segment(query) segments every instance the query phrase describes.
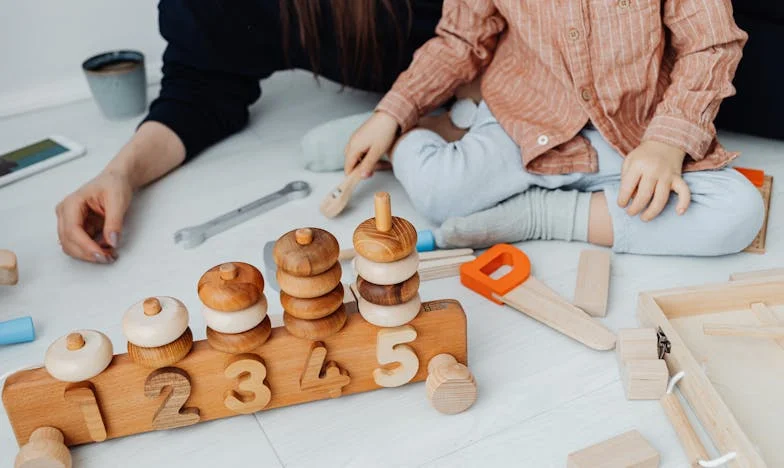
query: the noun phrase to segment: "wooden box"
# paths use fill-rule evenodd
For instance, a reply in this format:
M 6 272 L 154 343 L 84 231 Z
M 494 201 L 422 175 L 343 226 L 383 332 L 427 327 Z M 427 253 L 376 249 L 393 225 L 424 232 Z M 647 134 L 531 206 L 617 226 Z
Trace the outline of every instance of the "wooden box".
M 714 324 L 727 324 L 760 327 L 784 326 L 784 276 L 769 276 L 760 278 L 690 287 L 640 293 L 638 305 L 638 318 L 643 326 L 660 328 L 672 346 L 665 358 L 671 376 L 683 370 L 685 374 L 678 384 L 678 388 L 706 431 L 717 451 L 714 456 L 735 452 L 736 457 L 725 466 L 734 467 L 784 467 L 784 452 L 781 448 L 784 417 L 784 341 L 779 338 L 766 338 L 743 336 L 718 336 L 705 334 L 703 326 Z M 761 306 L 766 312 L 760 313 Z

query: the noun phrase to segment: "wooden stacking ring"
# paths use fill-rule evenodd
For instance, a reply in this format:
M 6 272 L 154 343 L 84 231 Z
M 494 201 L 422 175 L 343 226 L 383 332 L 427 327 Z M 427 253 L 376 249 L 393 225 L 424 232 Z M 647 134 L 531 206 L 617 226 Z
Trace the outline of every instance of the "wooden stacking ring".
M 111 362 L 113 357 L 113 346 L 108 337 L 102 333 L 94 330 L 77 330 L 54 341 L 46 351 L 44 365 L 48 373 L 57 380 L 68 382 L 78 382 L 91 379 L 105 370 Z
M 268 304 L 265 295 L 262 294 L 258 302 L 245 309 L 231 312 L 224 312 L 215 310 L 205 306 L 201 309 L 206 325 L 215 331 L 222 333 L 241 333 L 249 330 L 257 326 L 263 321 L 267 314 Z
M 148 298 L 133 305 L 125 312 L 122 323 L 123 331 L 127 340 L 138 346 L 145 347 L 153 347 L 162 346 L 172 342 L 182 335 L 188 326 L 189 316 L 186 306 L 176 298 L 165 296 L 157 296 Z
M 314 298 L 298 298 L 290 295 L 283 291 L 280 292 L 280 302 L 285 312 L 297 318 L 308 320 L 318 319 L 326 316 L 337 310 L 343 303 L 345 295 L 342 283 L 338 283 L 340 284 L 327 294 Z
M 391 306 L 382 306 L 371 303 L 360 296 L 357 300 L 357 305 L 360 313 L 367 322 L 380 327 L 395 327 L 403 325 L 413 320 L 417 315 L 421 308 L 421 300 L 418 294 L 408 302 L 402 304 Z
M 413 225 L 405 219 L 392 216 L 391 227 L 388 232 L 377 231 L 374 217 L 361 223 L 355 230 L 353 236 L 353 244 L 357 254 L 376 262 L 383 263 L 393 262 L 406 257 L 416 250 L 417 232 Z
M 401 283 L 390 285 L 380 285 L 370 282 L 358 275 L 356 284 L 359 294 L 367 301 L 377 305 L 389 306 L 401 304 L 409 301 L 415 297 L 419 290 L 420 282 L 418 272 L 414 275 Z
M 301 338 L 311 340 L 320 340 L 325 339 L 335 334 L 342 329 L 346 322 L 347 318 L 345 307 L 342 305 L 333 313 L 325 317 L 314 320 L 303 320 L 284 312 L 283 317 L 285 329 L 292 335 Z
M 309 277 L 303 277 L 292 275 L 281 269 L 278 269 L 276 275 L 279 286 L 281 290 L 292 296 L 300 298 L 316 298 L 324 295 L 334 290 L 341 281 L 342 273 L 342 269 L 340 263 L 336 262 L 331 268 L 321 274 Z
M 419 266 L 419 254 L 415 251 L 408 256 L 401 260 L 388 263 L 378 263 L 361 256 L 356 256 L 353 261 L 355 272 L 365 280 L 378 285 L 393 285 L 404 282 L 416 274 Z
M 258 301 L 264 290 L 264 280 L 260 271 L 252 265 L 241 262 L 231 262 L 215 266 L 203 274 L 198 283 L 197 290 L 200 299 L 203 304 L 212 309 L 225 312 L 231 312 L 246 309 Z
M 171 343 L 157 347 L 142 347 L 129 342 L 127 348 L 130 359 L 134 362 L 142 366 L 150 368 L 159 368 L 172 365 L 184 358 L 191 350 L 193 343 L 192 331 L 187 327 L 185 331 L 181 336 Z
M 329 270 L 338 260 L 340 248 L 337 240 L 330 232 L 317 228 L 303 228 L 288 232 L 279 238 L 276 242 L 273 249 L 273 258 L 278 268 L 294 276 L 314 276 Z
M 269 316 L 266 316 L 262 322 L 250 330 L 240 333 L 234 333 L 230 334 L 218 332 L 207 326 L 206 335 L 208 342 L 212 348 L 222 352 L 233 354 L 239 354 L 253 351 L 265 343 L 271 334 L 271 322 Z

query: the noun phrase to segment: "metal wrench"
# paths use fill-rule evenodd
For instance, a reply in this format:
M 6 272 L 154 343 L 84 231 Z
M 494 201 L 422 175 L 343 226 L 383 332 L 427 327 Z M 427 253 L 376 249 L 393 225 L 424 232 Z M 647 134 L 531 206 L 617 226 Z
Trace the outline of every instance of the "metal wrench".
M 301 181 L 295 181 L 288 184 L 281 189 L 252 202 L 217 217 L 202 224 L 181 229 L 174 234 L 174 242 L 188 248 L 197 247 L 207 239 L 249 219 L 292 200 L 303 198 L 310 194 L 311 188 L 307 182 Z

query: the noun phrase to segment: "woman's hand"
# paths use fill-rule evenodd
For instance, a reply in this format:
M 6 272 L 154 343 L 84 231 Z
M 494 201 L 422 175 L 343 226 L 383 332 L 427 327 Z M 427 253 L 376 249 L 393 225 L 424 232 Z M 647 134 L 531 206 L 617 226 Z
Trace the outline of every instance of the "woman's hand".
M 123 174 L 105 171 L 67 197 L 57 205 L 56 211 L 58 220 L 58 235 L 63 251 L 70 256 L 91 262 L 102 263 L 112 263 L 117 257 L 116 249 L 120 241 L 124 216 L 130 204 L 133 192 L 129 177 Z
M 686 212 L 691 200 L 691 194 L 687 184 L 682 177 L 682 168 L 685 152 L 678 148 L 667 144 L 655 141 L 645 141 L 625 158 L 622 168 L 620 189 L 617 202 L 620 207 L 625 208 L 629 216 L 635 216 L 647 208 L 641 215 L 640 219 L 647 222 L 652 220 L 660 214 L 668 202 L 671 191 L 677 192 L 679 198 L 675 211 L 680 215 Z M 633 197 L 632 205 L 628 204 Z
M 345 164 L 344 168 L 346 175 L 358 168 L 363 178 L 371 177 L 381 157 L 390 150 L 398 135 L 399 125 L 392 116 L 383 112 L 376 112 L 352 135 L 345 149 Z

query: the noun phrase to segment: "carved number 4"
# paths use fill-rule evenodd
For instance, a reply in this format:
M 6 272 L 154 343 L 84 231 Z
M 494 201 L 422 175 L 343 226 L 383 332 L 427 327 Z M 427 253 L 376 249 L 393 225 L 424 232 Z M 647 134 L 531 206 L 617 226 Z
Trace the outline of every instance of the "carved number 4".
M 373 374 L 376 384 L 385 387 L 395 387 L 406 384 L 417 374 L 419 367 L 419 359 L 412 348 L 402 343 L 408 343 L 414 341 L 418 335 L 416 331 L 410 324 L 398 327 L 382 329 L 377 333 L 377 360 L 382 365 L 398 362 L 399 366 L 393 369 L 376 368 Z
M 160 430 L 186 426 L 200 422 L 199 408 L 183 408 L 191 393 L 191 384 L 188 374 L 181 369 L 173 367 L 156 369 L 147 378 L 145 384 L 145 395 L 149 398 L 158 398 L 167 386 L 171 389 L 165 397 L 162 404 L 154 416 L 152 424 L 153 428 Z

